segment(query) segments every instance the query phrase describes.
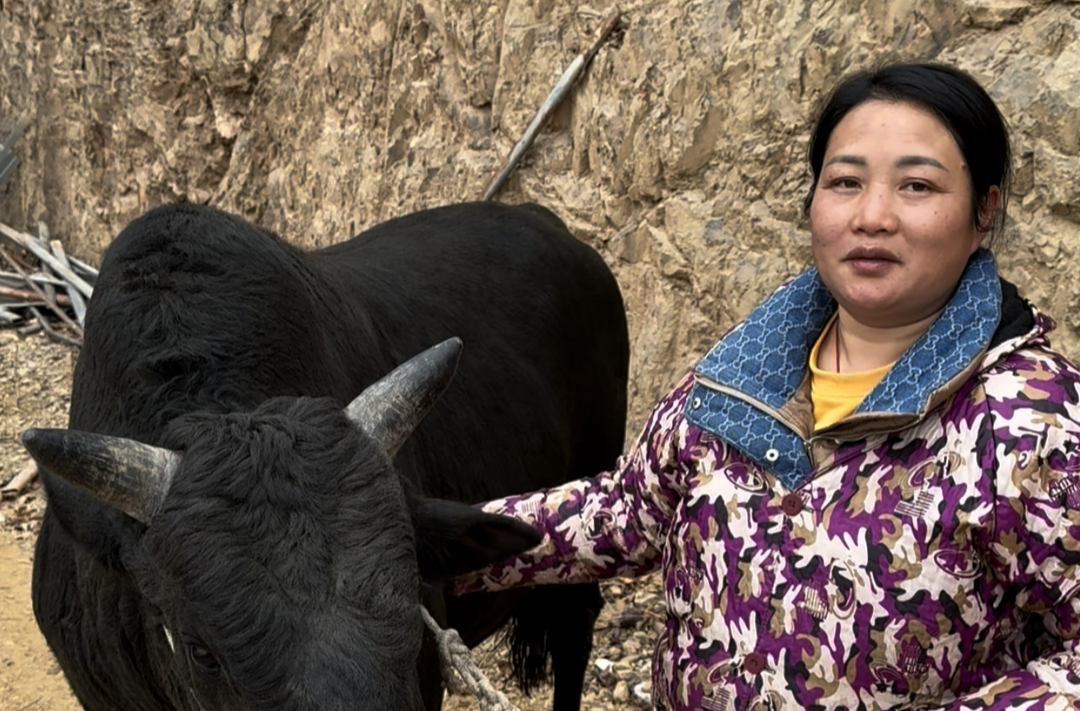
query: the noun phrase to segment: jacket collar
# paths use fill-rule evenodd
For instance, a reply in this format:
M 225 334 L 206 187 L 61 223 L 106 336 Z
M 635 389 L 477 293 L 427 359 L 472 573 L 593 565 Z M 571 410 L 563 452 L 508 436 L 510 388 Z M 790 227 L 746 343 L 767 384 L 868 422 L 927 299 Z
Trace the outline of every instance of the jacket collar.
M 837 306 L 815 269 L 810 269 L 772 295 L 700 361 L 695 370 L 697 377 L 758 402 L 776 412 L 795 395 L 804 379 L 808 355 L 821 330 Z M 994 259 L 987 250 L 979 250 L 969 261 L 953 296 L 928 330 L 905 353 L 854 413 L 883 413 L 918 416 L 929 405 L 932 395 L 968 368 L 988 347 L 1001 318 L 1002 293 Z

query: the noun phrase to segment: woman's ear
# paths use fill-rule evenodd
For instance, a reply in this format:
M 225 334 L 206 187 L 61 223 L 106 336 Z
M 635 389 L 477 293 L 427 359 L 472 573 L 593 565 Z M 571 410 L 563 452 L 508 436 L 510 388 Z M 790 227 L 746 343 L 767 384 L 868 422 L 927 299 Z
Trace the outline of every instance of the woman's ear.
M 980 202 L 977 213 L 976 232 L 977 242 L 972 252 L 980 246 L 983 240 L 992 227 L 998 210 L 1001 204 L 1001 192 L 998 186 L 991 186 L 986 195 Z

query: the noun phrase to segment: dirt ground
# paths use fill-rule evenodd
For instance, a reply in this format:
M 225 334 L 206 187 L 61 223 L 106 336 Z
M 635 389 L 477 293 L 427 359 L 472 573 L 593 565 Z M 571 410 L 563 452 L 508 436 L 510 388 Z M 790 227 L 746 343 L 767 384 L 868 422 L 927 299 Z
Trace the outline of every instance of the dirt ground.
M 41 488 L 37 484 L 16 498 L 0 502 L 0 711 L 75 711 L 79 709 L 33 618 L 30 596 L 33 543 L 44 506 Z M 635 581 L 616 581 L 603 585 L 607 604 L 598 625 L 582 708 L 586 709 L 648 708 L 648 665 L 655 631 L 661 617 L 661 599 L 656 576 Z M 6 483 L 31 460 L 19 443 L 20 432 L 31 426 L 65 426 L 71 380 L 77 349 L 52 343 L 40 335 L 21 337 L 12 330 L 0 330 L 0 486 Z M 521 711 L 540 711 L 550 708 L 550 686 L 526 699 L 505 681 L 507 666 L 502 652 L 488 643 L 473 652 L 476 663 Z M 480 705 L 472 696 L 448 695 L 444 708 L 448 711 L 476 711 Z
M 32 546 L 43 507 L 40 489 L 36 487 L 14 500 L 0 501 L 0 711 L 76 711 L 79 707 L 37 627 L 33 616 L 30 598 Z M 30 426 L 64 426 L 67 415 L 67 401 L 76 349 L 51 343 L 41 336 L 20 337 L 13 331 L 0 329 L 0 484 L 6 483 L 31 460 L 19 443 L 19 434 Z

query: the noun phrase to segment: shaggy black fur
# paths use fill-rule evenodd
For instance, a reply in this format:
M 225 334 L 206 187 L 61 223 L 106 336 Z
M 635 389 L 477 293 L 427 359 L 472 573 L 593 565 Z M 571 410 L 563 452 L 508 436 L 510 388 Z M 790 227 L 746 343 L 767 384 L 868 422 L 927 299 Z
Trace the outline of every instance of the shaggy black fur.
M 168 447 L 182 453 L 182 467 L 161 512 L 146 527 L 45 472 L 49 500 L 36 555 L 33 594 L 38 621 L 82 704 L 89 709 L 437 709 L 441 698 L 437 663 L 416 612 L 422 581 L 425 601 L 470 643 L 477 643 L 513 617 L 516 673 L 527 686 L 545 674 L 551 654 L 558 711 L 577 708 L 599 597 L 595 586 L 442 599 L 441 579 L 535 544 L 534 533 L 461 505 L 556 484 L 612 466 L 623 445 L 628 347 L 625 319 L 617 285 L 599 256 L 571 237 L 557 217 L 540 207 L 471 203 L 406 215 L 325 250 L 304 252 L 234 216 L 203 206 L 160 207 L 132 223 L 108 249 L 90 306 L 84 347 L 75 370 L 70 427 Z M 342 415 L 342 406 L 399 363 L 452 335 L 462 338 L 466 347 L 455 381 L 392 462 Z

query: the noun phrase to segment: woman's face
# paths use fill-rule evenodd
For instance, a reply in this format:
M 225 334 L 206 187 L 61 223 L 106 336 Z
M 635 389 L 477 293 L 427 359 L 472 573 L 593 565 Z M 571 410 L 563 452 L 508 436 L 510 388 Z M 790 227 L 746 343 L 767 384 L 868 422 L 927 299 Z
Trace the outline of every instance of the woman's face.
M 814 193 L 810 211 L 813 254 L 822 279 L 840 306 L 863 325 L 884 328 L 907 325 L 930 317 L 945 306 L 959 280 L 970 255 L 980 246 L 984 233 L 976 230 L 971 209 L 971 178 L 958 146 L 944 125 L 928 111 L 910 104 L 871 100 L 854 108 L 838 123 L 828 141 L 821 174 Z M 996 188 L 990 198 L 996 208 Z

